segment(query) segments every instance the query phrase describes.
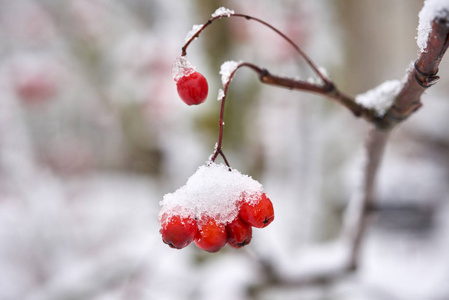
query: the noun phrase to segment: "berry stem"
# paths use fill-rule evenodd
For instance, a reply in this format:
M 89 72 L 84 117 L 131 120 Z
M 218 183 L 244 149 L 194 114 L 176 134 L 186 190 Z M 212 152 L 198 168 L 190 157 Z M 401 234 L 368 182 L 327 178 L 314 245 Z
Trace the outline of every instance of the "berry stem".
M 229 85 L 237 70 L 238 69 L 244 65 L 245 65 L 245 63 L 241 63 L 237 65 L 237 66 L 230 75 L 228 79 L 228 80 L 224 86 L 224 94 L 221 100 L 220 114 L 219 119 L 219 134 L 217 146 L 214 154 L 211 160 L 213 162 L 215 162 L 216 157 L 217 159 L 218 154 L 220 154 L 228 167 L 230 168 L 230 166 L 222 150 L 223 133 L 224 125 L 224 113 L 226 98 L 228 90 Z
M 375 116 L 372 110 L 364 108 L 359 105 L 350 97 L 341 92 L 331 83 L 331 85 L 325 83 L 321 85 L 304 81 L 273 75 L 267 70 L 248 62 L 240 62 L 229 76 L 228 80 L 224 85 L 224 94 L 221 100 L 222 101 L 220 110 L 219 125 L 219 134 L 217 146 L 214 154 L 211 160 L 214 162 L 218 155 L 222 156 L 227 166 L 230 167 L 222 150 L 222 145 L 224 125 L 224 112 L 228 89 L 231 81 L 238 69 L 243 67 L 247 67 L 257 73 L 261 82 L 267 84 L 285 87 L 291 89 L 306 91 L 323 95 L 336 102 L 341 104 L 350 110 L 355 116 L 360 117 L 360 116 L 372 122 Z

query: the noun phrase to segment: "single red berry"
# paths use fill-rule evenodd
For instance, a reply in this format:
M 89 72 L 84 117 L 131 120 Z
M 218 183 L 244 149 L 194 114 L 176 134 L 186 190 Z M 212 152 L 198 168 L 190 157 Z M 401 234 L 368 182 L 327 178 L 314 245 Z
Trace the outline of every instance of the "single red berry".
M 225 227 L 223 224 L 217 223 L 215 219 L 211 218 L 207 218 L 200 223 L 199 227 L 198 225 L 198 230 L 194 241 L 197 246 L 202 249 L 209 252 L 215 252 L 219 251 L 223 247 L 224 247 L 227 241 L 227 235 Z
M 241 202 L 241 206 L 239 212 L 239 214 L 242 220 L 254 227 L 261 228 L 268 226 L 274 219 L 274 211 L 272 203 L 265 193 L 262 193 L 261 197 L 257 200 L 245 201 L 245 198 Z
M 177 91 L 181 99 L 188 105 L 197 105 L 202 103 L 206 100 L 208 92 L 208 84 L 206 79 L 200 72 L 194 72 L 189 75 L 181 77 L 176 83 L 177 87 Z
M 197 223 L 193 218 L 189 217 L 185 217 L 178 215 L 173 215 L 169 216 L 166 214 L 164 214 L 161 219 L 161 226 L 160 233 L 162 234 L 162 238 L 163 242 L 167 244 L 172 248 L 181 249 L 189 245 L 193 241 L 196 234 L 197 228 Z
M 238 215 L 232 222 L 226 225 L 226 231 L 228 236 L 227 243 L 231 246 L 235 248 L 240 248 L 250 243 L 252 236 L 252 227 L 241 219 Z

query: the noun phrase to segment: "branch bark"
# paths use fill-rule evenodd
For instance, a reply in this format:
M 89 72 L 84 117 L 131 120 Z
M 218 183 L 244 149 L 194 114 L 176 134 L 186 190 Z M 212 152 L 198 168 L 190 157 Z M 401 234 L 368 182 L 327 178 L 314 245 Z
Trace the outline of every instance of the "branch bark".
M 439 78 L 437 75 L 439 65 L 449 45 L 449 20 L 446 18 L 436 18 L 433 22 L 431 31 L 428 38 L 428 42 L 425 51 L 421 52 L 413 68 L 408 74 L 407 79 L 401 91 L 397 97 L 394 103 L 383 119 L 378 121 L 377 124 L 380 128 L 391 128 L 406 119 L 422 106 L 421 97 L 425 90 L 437 82 Z

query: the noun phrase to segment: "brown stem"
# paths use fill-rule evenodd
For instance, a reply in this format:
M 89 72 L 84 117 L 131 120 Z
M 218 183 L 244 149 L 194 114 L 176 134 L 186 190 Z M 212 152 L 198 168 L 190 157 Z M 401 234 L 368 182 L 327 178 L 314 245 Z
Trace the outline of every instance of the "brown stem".
M 326 97 L 336 102 L 341 104 L 352 112 L 356 116 L 365 118 L 366 120 L 373 121 L 375 115 L 373 110 L 364 108 L 355 102 L 354 99 L 346 95 L 342 92 L 330 81 L 326 84 L 321 85 L 291 78 L 274 75 L 267 70 L 250 63 L 242 63 L 239 65 L 248 67 L 257 73 L 258 73 L 259 79 L 262 83 L 288 88 L 290 89 L 316 93 Z
M 220 154 L 224 160 L 227 166 L 230 168 L 230 166 L 222 150 L 223 133 L 224 127 L 224 112 L 227 93 L 230 83 L 236 72 L 239 68 L 245 65 L 245 63 L 241 63 L 236 66 L 236 67 L 231 73 L 229 76 L 228 81 L 225 83 L 224 88 L 224 94 L 221 100 L 220 114 L 219 119 L 219 136 L 217 145 L 214 153 L 211 159 L 212 162 L 216 162 L 215 161 L 217 157 L 219 153 Z

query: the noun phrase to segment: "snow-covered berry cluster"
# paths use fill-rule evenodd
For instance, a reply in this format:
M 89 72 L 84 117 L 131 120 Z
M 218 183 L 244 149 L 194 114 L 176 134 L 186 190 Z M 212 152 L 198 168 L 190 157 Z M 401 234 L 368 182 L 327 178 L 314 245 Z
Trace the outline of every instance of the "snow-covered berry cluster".
M 160 233 L 164 242 L 173 248 L 180 249 L 189 245 L 192 241 L 200 248 L 209 252 L 217 252 L 227 244 L 235 248 L 240 248 L 250 243 L 252 236 L 252 227 L 263 228 L 270 224 L 274 218 L 274 212 L 272 202 L 262 190 L 262 186 L 254 179 L 224 165 L 210 162 L 200 167 L 195 174 L 190 177 L 186 184 L 173 193 L 165 195 L 161 203 L 162 208 L 158 218 L 161 225 Z

